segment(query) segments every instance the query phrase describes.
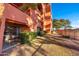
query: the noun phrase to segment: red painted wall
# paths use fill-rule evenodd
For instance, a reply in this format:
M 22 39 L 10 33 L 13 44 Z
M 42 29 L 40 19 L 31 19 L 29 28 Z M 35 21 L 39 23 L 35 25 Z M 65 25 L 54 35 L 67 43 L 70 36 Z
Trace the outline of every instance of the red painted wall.
M 0 26 L 0 52 L 2 50 L 2 46 L 3 46 L 3 36 L 4 36 L 4 30 L 5 30 L 5 21 L 9 21 L 7 19 L 9 19 L 16 22 L 18 22 L 17 25 L 18 23 L 21 23 L 25 25 L 28 25 L 28 27 L 30 27 L 30 25 L 32 25 L 33 23 L 32 23 L 32 18 L 29 16 L 15 7 L 9 4 L 4 4 L 5 9 L 4 9 L 4 16 L 3 16 L 3 19 L 1 19 L 1 26 Z M 4 19 L 4 18 L 6 18 Z M 4 20 L 6 20 L 4 21 Z
M 28 24 L 27 21 L 29 19 L 27 19 L 29 16 L 21 11 L 15 7 L 9 4 L 5 4 L 5 13 L 4 11 L 5 18 L 11 19 L 11 20 L 19 22 L 26 24 Z
M 3 40 L 4 33 L 5 27 L 5 18 L 3 17 L 2 16 L 1 21 L 0 32 L 0 52 L 2 52 Z

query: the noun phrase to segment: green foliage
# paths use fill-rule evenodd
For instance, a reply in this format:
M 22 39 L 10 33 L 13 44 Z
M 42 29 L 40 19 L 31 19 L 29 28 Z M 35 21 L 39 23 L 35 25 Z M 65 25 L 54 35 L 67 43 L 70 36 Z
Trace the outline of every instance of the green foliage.
M 68 20 L 63 20 L 65 19 L 59 21 L 63 22 L 62 23 L 62 27 L 63 25 L 65 27 L 70 25 L 70 21 Z
M 69 25 L 65 27 L 68 28 L 70 29 L 73 28 L 73 27 Z
M 22 5 L 19 9 L 23 11 L 25 11 L 29 8 L 34 9 L 36 8 L 37 4 L 31 3 L 26 3 Z
M 24 5 L 18 8 L 23 11 L 24 11 L 28 9 L 28 6 L 24 4 Z
M 36 38 L 37 35 L 36 32 L 23 32 L 21 33 L 20 34 L 21 44 L 27 44 L 31 45 L 31 41 Z
M 63 27 L 66 28 L 71 28 L 70 23 L 70 21 L 66 19 L 62 19 L 58 20 L 59 19 L 53 19 L 53 23 L 52 21 L 53 25 L 53 26 L 55 29 L 59 29 Z
M 41 30 L 41 28 L 38 28 L 37 30 L 37 34 L 38 36 L 42 36 L 45 35 L 46 32 Z
M 37 32 L 38 37 L 39 36 L 41 36 L 45 35 L 45 31 L 41 31 Z
M 62 24 L 60 21 L 61 20 L 53 19 L 53 27 L 57 29 L 61 28 Z
M 37 34 L 36 32 L 29 32 L 28 35 L 30 40 L 32 40 L 36 38 Z

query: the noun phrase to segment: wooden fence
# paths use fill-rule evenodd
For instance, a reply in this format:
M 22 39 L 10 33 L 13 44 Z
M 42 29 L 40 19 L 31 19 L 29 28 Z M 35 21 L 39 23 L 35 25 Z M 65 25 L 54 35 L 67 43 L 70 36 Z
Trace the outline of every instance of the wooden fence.
M 68 37 L 72 39 L 76 39 L 79 40 L 79 29 L 68 29 L 64 30 L 57 30 L 56 32 L 61 35 L 64 36 Z

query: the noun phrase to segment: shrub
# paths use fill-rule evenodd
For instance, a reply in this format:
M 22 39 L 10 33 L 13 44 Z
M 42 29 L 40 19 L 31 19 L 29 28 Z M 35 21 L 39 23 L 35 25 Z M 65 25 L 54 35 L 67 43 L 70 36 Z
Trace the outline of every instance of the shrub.
M 68 36 L 62 36 L 65 38 L 71 38 Z
M 44 31 L 41 31 L 37 32 L 38 37 L 39 36 L 41 36 L 45 35 L 45 32 Z
M 31 44 L 31 41 L 36 38 L 37 35 L 36 32 L 24 32 L 20 33 L 21 44 Z
M 43 36 L 46 32 L 42 30 L 40 30 L 42 29 L 38 27 L 37 32 L 38 37 L 39 36 Z

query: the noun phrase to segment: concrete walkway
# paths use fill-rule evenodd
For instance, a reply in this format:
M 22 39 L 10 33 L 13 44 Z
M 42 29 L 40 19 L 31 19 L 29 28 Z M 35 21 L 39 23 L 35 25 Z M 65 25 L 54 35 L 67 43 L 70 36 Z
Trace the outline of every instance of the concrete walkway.
M 8 51 L 7 52 L 9 56 L 79 56 L 79 41 L 67 39 L 65 38 L 60 39 L 60 36 L 59 38 L 55 36 L 55 37 L 52 35 L 48 35 L 41 37 L 37 37 L 37 39 L 33 42 L 31 46 L 27 45 L 20 45 L 15 48 L 12 49 Z

